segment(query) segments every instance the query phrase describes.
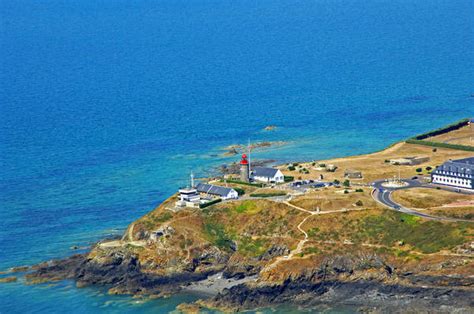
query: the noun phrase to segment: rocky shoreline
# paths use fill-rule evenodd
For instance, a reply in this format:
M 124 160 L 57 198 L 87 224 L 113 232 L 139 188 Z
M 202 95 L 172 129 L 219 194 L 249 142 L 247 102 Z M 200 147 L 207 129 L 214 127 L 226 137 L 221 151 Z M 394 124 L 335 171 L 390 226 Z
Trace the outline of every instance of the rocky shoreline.
M 214 263 L 212 270 L 202 271 L 181 271 L 164 275 L 149 272 L 132 253 L 125 250 L 114 250 L 99 258 L 92 258 L 87 254 L 77 254 L 65 259 L 51 261 L 32 267 L 26 275 L 27 282 L 34 284 L 67 279 L 75 280 L 78 287 L 93 285 L 109 287 L 109 294 L 124 294 L 148 296 L 166 296 L 181 292 L 196 292 L 207 297 L 193 304 L 188 304 L 182 307 L 186 312 L 209 308 L 232 312 L 287 305 L 308 309 L 329 306 L 333 308 L 348 306 L 364 312 L 377 312 L 398 311 L 402 308 L 407 311 L 444 312 L 471 313 L 474 308 L 474 277 L 426 276 L 409 273 L 400 273 L 377 255 L 345 255 L 328 258 L 299 276 L 286 278 L 283 282 L 272 281 L 242 264 L 239 272 L 232 271 L 226 259 Z
M 409 312 L 451 312 L 471 313 L 474 307 L 473 292 L 461 289 L 441 288 L 434 288 L 385 284 L 374 281 L 361 280 L 356 282 L 326 281 L 315 283 L 308 281 L 288 281 L 280 285 L 273 285 L 251 288 L 245 285 L 240 285 L 225 290 L 211 300 L 200 303 L 204 306 L 233 311 L 238 311 L 289 304 L 306 309 L 319 308 L 323 306 L 356 308 L 361 311 L 378 312 L 397 312 L 401 310 Z

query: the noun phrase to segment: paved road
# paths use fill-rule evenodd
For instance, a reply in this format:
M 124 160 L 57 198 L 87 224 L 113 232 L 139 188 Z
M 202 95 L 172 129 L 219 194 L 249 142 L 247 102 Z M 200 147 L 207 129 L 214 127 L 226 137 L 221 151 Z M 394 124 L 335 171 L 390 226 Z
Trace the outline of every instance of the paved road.
M 432 188 L 430 185 L 424 184 L 419 181 L 415 180 L 401 180 L 408 184 L 402 187 L 396 188 L 392 188 L 384 187 L 383 184 L 387 181 L 383 180 L 378 180 L 380 181 L 375 181 L 372 185 L 374 189 L 372 193 L 372 197 L 378 202 L 388 207 L 393 210 L 412 215 L 418 216 L 424 218 L 435 220 L 446 221 L 453 221 L 458 222 L 462 221 L 467 222 L 473 222 L 472 220 L 468 220 L 435 216 L 423 213 L 403 206 L 395 202 L 391 197 L 392 192 L 398 190 L 403 189 L 416 188 L 414 187 Z

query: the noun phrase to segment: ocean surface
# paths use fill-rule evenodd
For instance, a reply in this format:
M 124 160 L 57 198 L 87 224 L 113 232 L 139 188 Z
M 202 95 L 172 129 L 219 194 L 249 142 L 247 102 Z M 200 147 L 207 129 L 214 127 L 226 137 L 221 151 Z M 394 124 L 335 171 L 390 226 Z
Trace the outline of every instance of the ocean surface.
M 371 152 L 413 135 L 474 114 L 474 2 L 458 0 L 290 0 L 139 0 L 0 0 L 0 271 L 19 265 L 28 265 L 73 254 L 72 246 L 85 247 L 104 237 L 121 234 L 128 224 L 152 209 L 180 186 L 186 185 L 190 170 L 201 176 L 211 175 L 216 166 L 234 161 L 239 157 L 222 157 L 221 147 L 248 141 L 288 141 L 289 145 L 254 154 L 253 158 L 272 159 L 277 162 L 318 159 Z M 167 313 L 181 302 L 193 300 L 197 296 L 187 295 L 145 302 L 125 296 L 108 296 L 102 288 L 76 289 L 73 282 L 30 286 L 21 281 L 0 285 L 0 313 Z M 279 126 L 275 132 L 262 131 L 268 125 Z

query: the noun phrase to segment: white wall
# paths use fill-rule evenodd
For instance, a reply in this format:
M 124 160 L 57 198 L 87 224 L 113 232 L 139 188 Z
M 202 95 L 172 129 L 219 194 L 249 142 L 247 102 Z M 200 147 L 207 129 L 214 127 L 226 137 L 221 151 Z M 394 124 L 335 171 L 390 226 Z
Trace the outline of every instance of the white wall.
M 273 181 L 277 183 L 283 183 L 284 181 L 284 176 L 280 170 L 278 170 L 274 177 L 270 178 L 266 177 L 255 176 L 252 178 L 256 181 L 264 182 L 268 183 Z
M 433 179 L 432 182 L 434 183 L 452 186 L 456 187 L 467 188 L 472 189 L 473 188 L 471 183 L 472 183 L 471 179 L 456 178 L 439 175 L 433 175 Z

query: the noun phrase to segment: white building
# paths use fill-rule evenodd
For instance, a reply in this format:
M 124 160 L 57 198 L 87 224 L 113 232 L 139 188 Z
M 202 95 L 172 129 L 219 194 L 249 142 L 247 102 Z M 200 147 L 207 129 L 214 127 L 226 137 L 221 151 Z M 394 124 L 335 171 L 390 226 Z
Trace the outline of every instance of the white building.
M 283 183 L 284 181 L 284 176 L 282 172 L 278 169 L 265 167 L 256 167 L 251 170 L 252 173 L 251 176 L 254 181 L 256 181 L 268 183 Z
M 181 207 L 199 207 L 200 201 L 200 196 L 196 188 L 181 188 L 183 189 L 179 189 L 179 199 L 176 203 L 176 206 Z
M 202 193 L 207 195 L 216 196 L 224 200 L 229 199 L 237 199 L 238 197 L 238 193 L 235 189 L 225 187 L 207 184 L 199 183 L 196 188 L 198 193 Z
M 474 157 L 467 158 L 456 160 L 450 160 L 446 162 L 442 165 L 437 168 L 431 173 L 432 183 L 450 186 L 460 188 L 474 190 Z

